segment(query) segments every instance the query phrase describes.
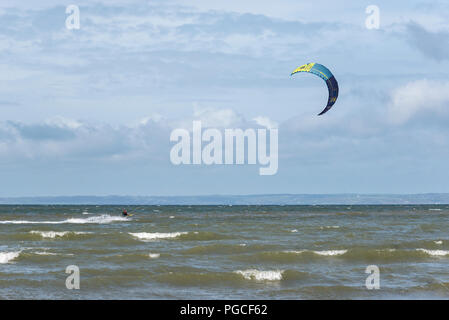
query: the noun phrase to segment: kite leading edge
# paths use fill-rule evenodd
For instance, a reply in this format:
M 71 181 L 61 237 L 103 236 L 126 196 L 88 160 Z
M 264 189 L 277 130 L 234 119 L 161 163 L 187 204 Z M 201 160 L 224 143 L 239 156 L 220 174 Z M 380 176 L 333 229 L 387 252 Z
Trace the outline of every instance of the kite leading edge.
M 338 96 L 339 89 L 338 84 L 334 76 L 329 69 L 322 65 L 317 63 L 309 63 L 304 65 L 303 65 L 294 70 L 291 74 L 292 75 L 299 72 L 306 72 L 314 74 L 322 78 L 326 83 L 328 88 L 329 94 L 328 101 L 326 106 L 321 113 L 317 115 L 322 115 L 328 111 L 334 104 Z

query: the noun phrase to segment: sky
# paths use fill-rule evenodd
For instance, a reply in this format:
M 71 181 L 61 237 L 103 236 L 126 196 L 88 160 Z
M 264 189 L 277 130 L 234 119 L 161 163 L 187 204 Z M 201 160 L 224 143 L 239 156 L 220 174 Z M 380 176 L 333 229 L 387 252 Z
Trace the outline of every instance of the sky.
M 1 196 L 111 195 L 168 195 L 314 193 L 410 193 L 449 192 L 449 3 L 445 1 L 299 1 L 295 0 L 159 1 L 52 1 L 5 1 L 0 2 L 0 156 Z M 277 128 L 279 137 L 278 172 L 270 176 L 259 176 L 259 165 L 173 165 L 170 159 L 170 134 L 176 127 L 191 130 L 194 119 L 211 128 Z M 335 106 L 323 116 L 317 116 L 327 102 L 327 88 L 320 78 L 309 74 L 289 75 L 295 68 L 309 62 L 319 62 L 331 70 L 339 82 L 340 94 Z M 80 12 L 80 29 L 67 29 L 66 6 L 77 5 Z M 369 15 L 365 10 L 370 4 L 379 7 L 379 29 L 367 29 L 365 22 Z

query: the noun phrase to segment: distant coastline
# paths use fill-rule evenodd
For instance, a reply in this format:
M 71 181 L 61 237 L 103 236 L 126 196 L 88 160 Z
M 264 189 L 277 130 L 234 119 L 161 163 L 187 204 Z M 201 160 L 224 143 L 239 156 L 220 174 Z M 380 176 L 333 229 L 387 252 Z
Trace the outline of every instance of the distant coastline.
M 421 194 L 271 194 L 249 195 L 211 195 L 189 196 L 128 196 L 120 195 L 98 196 L 54 196 L 32 197 L 0 197 L 0 204 L 29 205 L 406 205 L 431 204 L 429 205 L 444 204 L 449 204 L 449 193 L 423 193 Z

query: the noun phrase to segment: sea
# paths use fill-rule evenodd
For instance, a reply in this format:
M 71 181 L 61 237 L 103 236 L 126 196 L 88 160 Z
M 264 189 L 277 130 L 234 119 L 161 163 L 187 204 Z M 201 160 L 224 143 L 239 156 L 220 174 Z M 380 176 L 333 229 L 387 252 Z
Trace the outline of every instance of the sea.
M 245 206 L 126 206 L 127 211 L 133 216 L 123 217 L 121 213 L 125 206 L 51 205 L 1 205 L 0 210 L 0 299 L 266 299 L 449 299 L 449 205 L 381 205 Z

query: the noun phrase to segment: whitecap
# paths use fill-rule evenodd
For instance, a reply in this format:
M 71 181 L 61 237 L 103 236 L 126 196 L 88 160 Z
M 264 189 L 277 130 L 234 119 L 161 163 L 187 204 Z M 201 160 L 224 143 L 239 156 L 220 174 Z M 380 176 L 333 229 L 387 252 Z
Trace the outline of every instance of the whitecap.
M 116 221 L 127 221 L 129 220 L 125 217 L 111 216 L 106 214 L 98 216 L 94 216 L 87 218 L 73 218 L 65 220 L 59 221 L 39 221 L 17 220 L 10 220 L 0 221 L 0 224 L 71 224 L 69 223 L 76 224 L 84 224 L 88 223 L 99 224 L 105 224 L 110 223 Z
M 160 254 L 158 253 L 149 253 L 149 255 L 148 256 L 153 259 L 161 257 L 160 256 Z
M 16 251 L 12 252 L 0 252 L 0 264 L 5 264 L 11 262 L 15 259 L 20 256 L 21 251 Z
M 445 250 L 429 250 L 421 248 L 418 248 L 417 251 L 421 251 L 428 254 L 432 256 L 444 256 L 449 255 L 449 251 Z
M 71 233 L 77 235 L 85 234 L 89 234 L 91 232 L 77 232 L 65 231 L 61 232 L 51 231 L 33 231 L 35 230 L 29 232 L 32 234 L 39 234 L 41 237 L 46 238 L 50 238 L 63 237 L 66 235 Z
M 287 250 L 282 252 L 287 253 L 301 254 L 307 252 L 311 252 L 318 255 L 327 256 L 334 256 L 346 254 L 347 250 L 327 250 L 319 251 L 301 250 Z
M 390 252 L 394 252 L 397 250 L 393 248 L 387 248 L 385 249 L 376 249 L 377 252 L 383 252 L 385 251 Z
M 163 233 L 150 233 L 143 232 L 139 233 L 128 233 L 132 236 L 140 240 L 145 241 L 161 239 L 174 238 L 178 237 L 184 234 L 187 234 L 187 232 L 183 232 Z
M 33 254 L 40 255 L 58 255 L 55 253 L 53 253 L 45 251 L 37 251 L 33 252 Z
M 334 256 L 346 254 L 347 250 L 325 250 L 323 251 L 312 251 L 316 254 L 326 256 Z
M 124 217 L 107 215 L 108 214 L 104 214 L 99 216 L 94 216 L 86 218 L 74 218 L 66 220 L 61 223 L 66 223 L 83 224 L 87 223 L 100 224 L 105 224 L 117 221 L 129 221 L 128 218 Z
M 301 254 L 307 251 L 305 250 L 286 250 L 282 252 L 287 253 Z
M 29 232 L 32 234 L 37 234 L 44 238 L 51 238 L 62 237 L 69 233 L 68 231 L 61 232 L 49 231 L 33 231 L 35 230 Z
M 247 270 L 241 270 L 233 271 L 236 273 L 242 275 L 245 279 L 249 280 L 266 281 L 277 281 L 282 280 L 282 275 L 284 271 L 284 270 L 265 271 L 261 271 L 256 269 L 251 269 Z

